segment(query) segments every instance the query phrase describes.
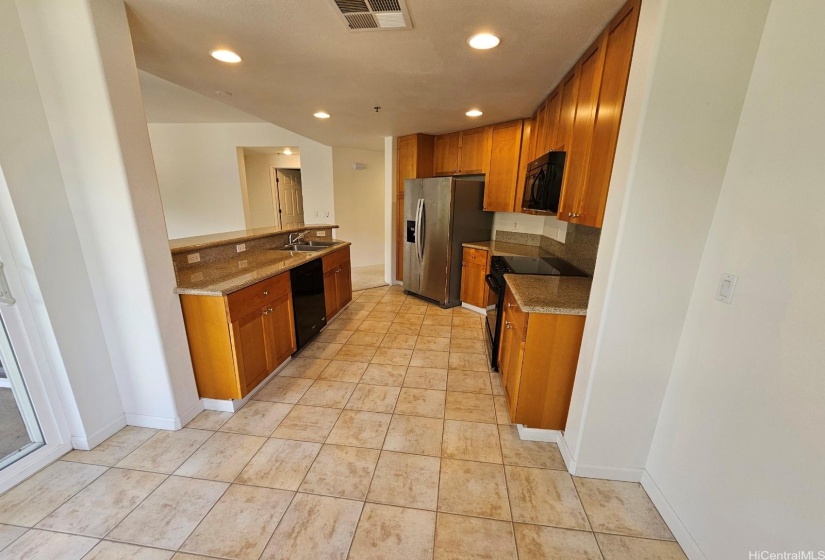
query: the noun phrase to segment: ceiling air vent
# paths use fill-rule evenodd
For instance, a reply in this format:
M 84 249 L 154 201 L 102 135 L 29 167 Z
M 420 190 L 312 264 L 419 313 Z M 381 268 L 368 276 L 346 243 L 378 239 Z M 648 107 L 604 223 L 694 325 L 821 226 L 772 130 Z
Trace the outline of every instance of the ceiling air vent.
M 394 29 L 411 29 L 412 27 L 406 5 L 404 0 L 330 0 L 341 18 L 351 31 Z

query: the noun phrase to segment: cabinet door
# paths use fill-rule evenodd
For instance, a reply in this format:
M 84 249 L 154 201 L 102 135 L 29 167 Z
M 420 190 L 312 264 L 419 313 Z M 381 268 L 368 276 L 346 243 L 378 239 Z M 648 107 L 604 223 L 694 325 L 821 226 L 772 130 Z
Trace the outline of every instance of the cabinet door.
M 416 149 L 417 145 L 416 138 L 416 134 L 403 137 L 399 137 L 397 141 L 397 165 L 396 192 L 397 196 L 403 197 L 404 193 L 404 181 L 407 179 L 416 178 L 416 162 L 417 156 Z
M 296 349 L 296 343 L 292 302 L 291 294 L 274 301 L 264 310 L 265 324 L 267 329 L 268 355 L 270 361 L 269 370 L 272 371 L 285 361 Z
M 605 47 L 604 62 L 595 120 L 590 161 L 584 188 L 578 198 L 576 223 L 600 228 L 602 225 L 618 135 L 637 26 L 639 7 L 638 3 L 634 2 L 625 6 L 608 28 Z
M 491 149 L 489 167 L 485 182 L 484 201 L 483 210 L 488 211 L 514 212 L 515 202 L 518 183 L 523 121 L 519 120 L 491 126 Z
M 461 174 L 479 174 L 486 173 L 489 162 L 490 152 L 489 131 L 487 127 L 473 129 L 460 132 L 459 164 L 458 169 Z
M 465 264 L 462 268 L 461 291 L 461 302 L 481 308 L 486 308 L 487 302 L 487 291 L 485 279 L 487 270 L 481 266 Z
M 569 146 L 567 152 L 558 219 L 575 222 L 575 216 L 578 200 L 584 187 L 591 151 L 594 123 L 603 63 L 604 48 L 602 38 L 587 51 L 578 64 L 578 90 L 575 115 Z
M 337 293 L 338 309 L 341 309 L 352 301 L 351 265 L 350 260 L 344 260 L 337 270 L 336 277 L 336 289 Z
M 267 353 L 268 341 L 265 319 L 263 312 L 265 308 L 261 308 L 231 323 L 232 339 L 242 395 L 244 396 L 262 379 L 270 373 L 270 359 Z
M 434 143 L 434 153 L 433 174 L 436 176 L 443 176 L 456 174 L 459 170 L 459 151 L 460 141 L 459 132 L 436 136 Z
M 338 305 L 338 301 L 336 275 L 336 269 L 332 269 L 324 273 L 324 283 L 325 299 L 326 317 L 328 321 L 337 313 L 340 308 Z
M 396 197 L 396 280 L 403 281 L 403 271 L 404 259 L 403 254 L 405 239 L 405 217 L 404 196 Z
M 558 142 L 557 138 L 558 134 L 562 94 L 561 93 L 561 88 L 559 87 L 551 93 L 546 102 L 546 128 L 543 147 L 540 155 L 556 149 Z
M 525 344 L 523 338 L 523 332 L 511 319 L 510 315 L 505 311 L 502 326 L 501 347 L 499 365 L 510 412 L 511 422 L 515 422 L 517 413 L 519 390 L 521 379 Z

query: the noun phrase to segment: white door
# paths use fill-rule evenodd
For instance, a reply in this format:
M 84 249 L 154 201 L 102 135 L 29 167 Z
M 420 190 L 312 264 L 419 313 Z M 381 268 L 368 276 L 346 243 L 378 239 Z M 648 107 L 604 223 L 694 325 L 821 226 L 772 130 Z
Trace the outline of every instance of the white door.
M 276 169 L 275 172 L 279 217 L 279 222 L 282 227 L 304 223 L 303 196 L 302 196 L 301 173 L 300 169 Z

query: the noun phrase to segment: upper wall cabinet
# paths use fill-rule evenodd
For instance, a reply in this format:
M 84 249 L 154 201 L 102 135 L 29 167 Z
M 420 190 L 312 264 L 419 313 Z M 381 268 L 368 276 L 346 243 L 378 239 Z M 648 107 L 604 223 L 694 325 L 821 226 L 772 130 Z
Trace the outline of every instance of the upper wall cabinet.
M 463 174 L 480 174 L 485 173 L 488 168 L 490 153 L 490 146 L 489 127 L 483 127 L 462 131 L 459 134 L 460 141 L 459 146 L 459 162 L 458 173 Z
M 490 139 L 489 164 L 486 175 L 483 207 L 484 211 L 492 211 L 513 212 L 516 208 L 516 197 L 520 180 L 520 160 L 524 127 L 524 121 L 521 119 L 494 125 L 490 127 Z
M 433 172 L 435 176 L 443 175 L 446 176 L 457 174 L 460 168 L 459 162 L 460 136 L 460 132 L 456 132 L 448 134 L 443 134 L 435 137 L 434 145 L 433 168 Z
M 397 144 L 396 209 L 396 280 L 403 280 L 403 251 L 404 229 L 404 180 L 433 176 L 434 136 L 422 134 L 413 134 L 397 138 Z

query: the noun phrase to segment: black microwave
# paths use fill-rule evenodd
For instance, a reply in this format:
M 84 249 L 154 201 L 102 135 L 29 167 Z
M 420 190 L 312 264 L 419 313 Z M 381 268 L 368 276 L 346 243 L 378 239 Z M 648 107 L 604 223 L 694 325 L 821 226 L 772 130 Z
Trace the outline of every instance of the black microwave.
M 558 212 L 566 152 L 561 151 L 552 151 L 543 155 L 532 162 L 527 167 L 522 204 L 522 211 L 528 213 L 554 215 Z

